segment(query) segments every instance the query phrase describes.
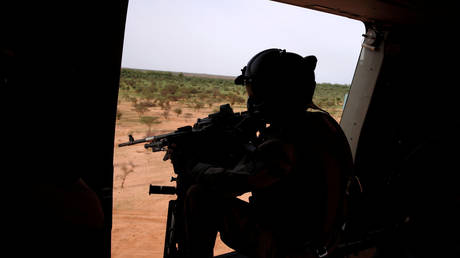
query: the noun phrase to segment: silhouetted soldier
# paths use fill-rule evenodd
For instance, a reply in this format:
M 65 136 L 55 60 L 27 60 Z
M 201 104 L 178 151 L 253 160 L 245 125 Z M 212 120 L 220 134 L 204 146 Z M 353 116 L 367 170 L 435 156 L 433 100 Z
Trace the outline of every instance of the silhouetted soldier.
M 254 151 L 248 153 L 235 167 L 229 168 L 203 163 L 198 161 L 182 160 L 189 165 L 189 173 L 194 179 L 195 184 L 189 188 L 185 202 L 185 211 L 187 246 L 190 257 L 212 257 L 217 232 L 219 231 L 223 242 L 240 253 L 253 257 L 292 257 L 296 255 L 311 257 L 325 256 L 334 242 L 333 231 L 340 226 L 343 209 L 345 177 L 353 165 L 347 141 L 340 127 L 332 117 L 312 103 L 312 98 L 316 85 L 314 71 L 317 61 L 316 57 L 308 56 L 304 58 L 297 54 L 278 49 L 269 49 L 256 54 L 242 70 L 242 74 L 236 78 L 235 83 L 246 87 L 249 96 L 247 105 L 250 115 L 261 125 L 258 129 L 259 133 L 254 142 Z M 252 192 L 249 203 L 243 201 L 235 197 L 247 192 Z M 311 107 L 315 112 L 306 111 Z M 188 159 L 186 155 L 180 159 Z

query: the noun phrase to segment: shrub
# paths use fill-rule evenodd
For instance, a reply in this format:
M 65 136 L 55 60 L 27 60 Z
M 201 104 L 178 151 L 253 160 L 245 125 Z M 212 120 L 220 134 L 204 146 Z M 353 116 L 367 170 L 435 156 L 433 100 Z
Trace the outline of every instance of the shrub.
M 117 177 L 122 180 L 121 185 L 121 189 L 123 189 L 126 178 L 129 174 L 134 172 L 134 168 L 137 167 L 130 161 L 128 165 L 125 163 L 124 162 L 121 166 L 121 171 L 122 169 L 123 173 Z
M 178 118 L 181 113 L 182 115 L 182 109 L 180 108 L 175 108 L 174 110 L 174 114 L 175 112 Z
M 141 117 L 140 118 L 140 122 L 147 125 L 148 129 L 147 135 L 150 135 L 151 131 L 151 128 L 153 124 L 158 124 L 162 122 L 158 121 L 159 118 L 158 117 L 150 116 L 143 116 Z
M 185 120 L 187 121 L 194 116 L 193 115 L 192 113 L 185 113 L 184 116 Z
M 169 117 L 169 109 L 167 109 L 162 112 L 162 116 L 167 120 Z
M 196 101 L 198 102 L 195 102 L 193 107 L 195 111 L 199 111 L 200 109 L 204 107 L 204 104 L 202 102 Z
M 148 112 L 148 105 L 144 102 L 140 102 L 142 103 L 137 103 L 133 105 L 134 109 L 133 110 L 137 113 L 139 117 L 145 113 L 147 110 Z

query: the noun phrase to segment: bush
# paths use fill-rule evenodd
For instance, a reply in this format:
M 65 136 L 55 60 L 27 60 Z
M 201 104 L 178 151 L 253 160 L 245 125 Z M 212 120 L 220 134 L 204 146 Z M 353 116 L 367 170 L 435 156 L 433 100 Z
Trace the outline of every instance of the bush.
M 207 77 L 189 76 L 179 73 L 150 71 L 131 69 L 122 69 L 120 79 L 120 95 L 135 104 L 137 104 L 138 99 L 142 99 L 159 104 L 163 110 L 169 110 L 171 101 L 179 101 L 183 103 L 192 103 L 189 107 L 199 110 L 206 104 L 211 106 L 215 103 L 245 104 L 247 97 L 244 87 L 234 85 L 233 79 L 211 78 Z M 314 97 L 314 102 L 326 110 L 334 110 L 342 107 L 345 93 L 349 92 L 349 86 L 345 85 L 321 83 L 317 85 Z M 138 109 L 142 112 L 142 108 Z M 197 103 L 196 99 L 200 100 Z
M 185 113 L 184 116 L 185 120 L 187 121 L 194 116 L 193 115 L 192 113 Z
M 147 135 L 150 135 L 151 131 L 151 128 L 153 124 L 158 124 L 162 122 L 158 121 L 159 118 L 158 117 L 150 116 L 143 116 L 141 117 L 140 118 L 140 122 L 146 125 L 147 125 L 148 128 Z
M 162 116 L 167 120 L 169 117 L 169 109 L 167 109 L 162 112 Z
M 199 111 L 200 109 L 204 107 L 204 104 L 202 102 L 196 101 L 198 102 L 195 102 L 193 107 L 195 111 Z
M 134 109 L 133 110 L 137 113 L 139 117 L 144 114 L 144 113 L 148 111 L 148 104 L 145 103 L 147 102 L 140 102 L 142 103 L 137 103 L 133 105 Z
M 176 114 L 178 118 L 181 113 L 182 115 L 182 109 L 181 108 L 178 108 L 174 109 L 174 111 Z

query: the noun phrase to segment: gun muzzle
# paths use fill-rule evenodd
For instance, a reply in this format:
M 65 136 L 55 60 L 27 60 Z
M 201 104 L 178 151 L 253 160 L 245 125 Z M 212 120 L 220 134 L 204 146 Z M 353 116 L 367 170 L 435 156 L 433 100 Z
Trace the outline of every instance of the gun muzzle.
M 134 139 L 132 135 L 129 135 L 129 141 L 124 143 L 119 144 L 118 147 L 130 146 L 131 145 L 147 142 L 151 141 L 155 139 L 155 136 L 147 137 L 142 139 L 136 140 Z

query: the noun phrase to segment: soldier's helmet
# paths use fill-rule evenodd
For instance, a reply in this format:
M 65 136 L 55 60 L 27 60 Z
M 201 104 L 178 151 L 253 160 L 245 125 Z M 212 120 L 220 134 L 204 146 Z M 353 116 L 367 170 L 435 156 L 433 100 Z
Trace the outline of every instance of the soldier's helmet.
M 316 86 L 314 71 L 317 61 L 316 56 L 311 56 L 303 57 L 295 53 L 280 49 L 272 48 L 263 51 L 255 55 L 242 70 L 242 74 L 235 79 L 235 84 L 242 85 L 250 85 L 255 97 L 251 101 L 266 105 L 274 105 L 290 109 L 305 109 L 312 101 L 313 94 Z

